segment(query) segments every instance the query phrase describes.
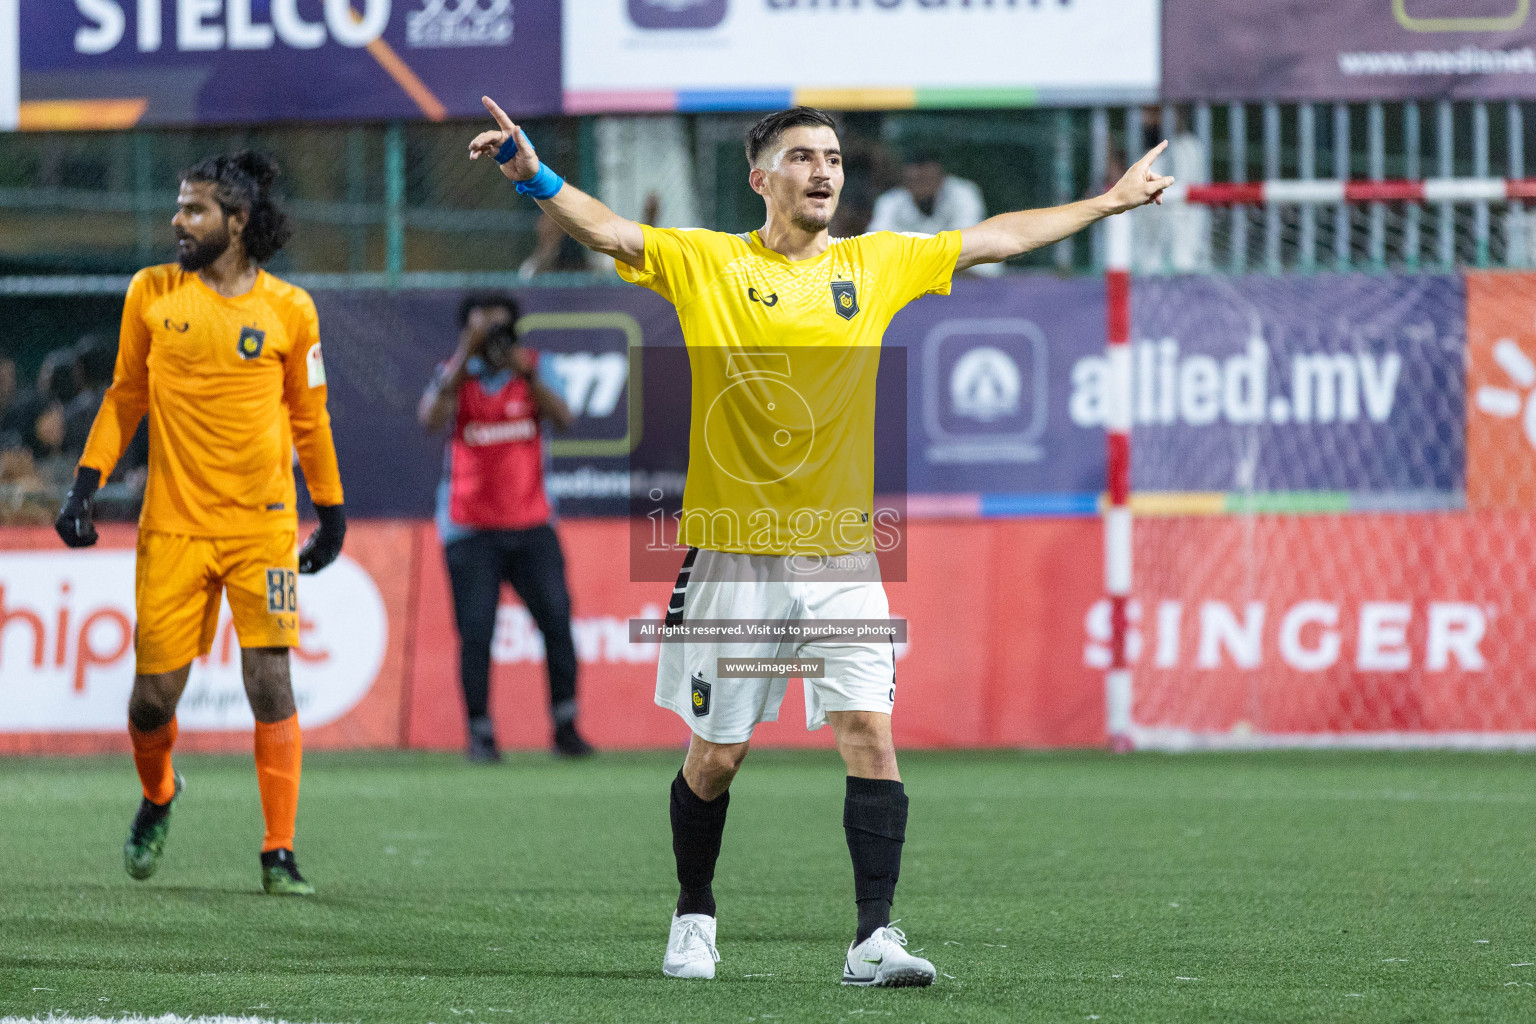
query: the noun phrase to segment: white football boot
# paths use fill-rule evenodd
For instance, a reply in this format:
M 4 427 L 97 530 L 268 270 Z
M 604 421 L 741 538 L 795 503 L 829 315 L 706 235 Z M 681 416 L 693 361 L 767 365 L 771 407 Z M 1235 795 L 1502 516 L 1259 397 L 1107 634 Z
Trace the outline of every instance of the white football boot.
M 692 979 L 712 979 L 715 974 L 715 964 L 721 959 L 715 945 L 716 931 L 716 918 L 702 914 L 687 914 L 680 916 L 673 914 L 668 943 L 663 965 L 664 974 L 670 977 Z
M 901 930 L 892 925 L 878 929 L 862 943 L 850 946 L 846 959 L 842 984 L 846 985 L 888 987 L 921 987 L 930 985 L 935 979 L 936 971 L 931 962 L 906 952 L 907 939 Z

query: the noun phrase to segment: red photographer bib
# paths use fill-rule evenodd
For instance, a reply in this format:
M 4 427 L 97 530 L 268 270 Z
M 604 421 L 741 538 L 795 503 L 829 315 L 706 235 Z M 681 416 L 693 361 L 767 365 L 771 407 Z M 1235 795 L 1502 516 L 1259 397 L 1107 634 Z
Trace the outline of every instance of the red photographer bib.
M 536 402 L 528 380 L 515 375 L 497 392 L 487 393 L 479 379 L 471 378 L 459 388 L 455 426 L 450 448 L 450 517 L 456 525 L 478 529 L 524 529 L 548 523 L 550 515 L 542 474 L 542 440 Z

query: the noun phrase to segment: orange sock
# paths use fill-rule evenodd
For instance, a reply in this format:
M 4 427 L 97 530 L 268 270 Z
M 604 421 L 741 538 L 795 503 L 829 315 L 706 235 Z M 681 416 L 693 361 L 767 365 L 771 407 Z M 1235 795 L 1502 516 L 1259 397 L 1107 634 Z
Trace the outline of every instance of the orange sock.
M 177 721 L 174 716 L 166 725 L 148 732 L 140 731 L 130 721 L 129 732 L 132 743 L 134 760 L 145 797 L 155 804 L 165 804 L 173 798 L 175 792 L 171 753 L 178 731 Z
M 282 848 L 293 850 L 302 758 L 302 743 L 297 714 L 283 721 L 274 723 L 257 722 L 255 726 L 255 757 L 265 828 L 262 853 Z

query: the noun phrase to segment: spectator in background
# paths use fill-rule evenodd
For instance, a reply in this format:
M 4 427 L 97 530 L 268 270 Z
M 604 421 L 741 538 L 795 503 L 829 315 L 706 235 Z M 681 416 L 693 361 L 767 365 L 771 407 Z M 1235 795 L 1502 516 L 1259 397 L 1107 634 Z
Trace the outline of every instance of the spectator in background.
M 879 140 L 863 136 L 851 135 L 840 139 L 845 181 L 837 209 L 829 226 L 829 235 L 838 238 L 855 237 L 868 231 L 874 212 L 874 200 L 902 180 L 902 169 L 890 150 Z
M 90 333 L 78 340 L 73 348 L 80 386 L 78 393 L 65 404 L 65 448 L 77 456 L 83 452 L 85 443 L 97 412 L 112 381 L 116 357 L 116 345 L 102 334 Z
M 489 673 L 501 584 L 508 581 L 525 605 L 544 637 L 555 753 L 564 756 L 585 756 L 593 751 L 576 729 L 576 659 L 562 551 L 553 528 L 543 480 L 543 420 L 565 431 L 573 419 L 565 401 L 537 377 L 537 355 L 521 345 L 515 329 L 520 309 L 509 295 L 468 295 L 461 304 L 459 348 L 438 369 L 421 400 L 418 412 L 420 423 L 433 432 L 452 423 L 443 480 L 438 491 L 437 522 L 449 572 L 460 641 L 460 672 L 469 726 L 468 759 L 481 763 L 500 760 L 489 710 Z
M 868 228 L 870 232 L 883 230 L 929 234 L 972 227 L 986 218 L 985 205 L 980 188 L 973 182 L 947 174 L 938 155 L 924 151 L 908 162 L 903 171 L 903 186 L 882 193 L 876 201 Z M 980 276 L 995 276 L 1004 272 L 1002 263 L 978 264 L 968 272 Z
M 81 391 L 81 377 L 78 354 L 75 346 L 67 346 L 48 353 L 40 366 L 37 384 L 37 394 L 52 398 L 66 407 Z
M 12 435 L 12 446 L 20 443 L 19 438 L 23 417 L 33 395 L 32 391 L 21 386 L 15 361 L 10 355 L 0 353 L 0 434 Z
M 873 208 L 869 201 L 866 193 L 861 190 L 850 190 L 846 185 L 828 229 L 831 236 L 835 238 L 852 238 L 864 233 L 869 229 L 873 214 Z
M 18 390 L 15 360 L 7 353 L 0 351 L 0 431 L 9 426 L 8 415 L 18 396 Z
M 588 270 L 586 251 L 559 228 L 558 224 L 541 214 L 535 226 L 536 244 L 533 253 L 525 259 L 518 269 L 518 277 L 525 281 L 549 272 L 583 272 Z
M 15 431 L 0 432 L 0 525 L 45 525 L 59 497 L 57 489 L 39 473 L 30 448 L 23 444 Z
M 579 273 L 592 271 L 589 252 L 572 239 L 550 218 L 540 214 L 535 226 L 535 249 L 518 268 L 518 277 L 525 282 L 545 273 L 556 272 Z M 661 201 L 659 193 L 651 192 L 645 198 L 641 218 L 642 222 L 653 225 L 659 222 Z
M 18 388 L 15 361 L 8 355 L 0 353 L 0 522 L 9 525 L 40 525 L 49 521 L 47 514 L 69 483 L 63 466 L 70 460 L 62 455 L 63 415 L 61 406 L 45 394 Z
M 1138 212 L 1133 229 L 1132 269 L 1144 273 L 1193 273 L 1208 270 L 1210 262 L 1210 209 L 1198 204 L 1166 202 L 1147 206 Z M 1174 124 L 1164 126 L 1161 107 L 1147 106 L 1142 109 L 1143 141 L 1148 150 L 1167 137 L 1169 146 L 1153 165 L 1153 174 L 1174 176 L 1181 185 L 1197 185 L 1209 183 L 1206 148 L 1198 136 L 1186 128 L 1176 115 Z
M 40 393 L 29 396 L 16 409 L 17 428 L 13 431 L 19 443 L 14 446 L 24 451 L 32 469 L 29 478 L 37 480 L 39 487 L 50 490 L 54 498 L 65 493 L 73 477 L 74 461 L 65 448 L 65 414 L 63 404 L 54 396 Z
M 93 332 L 82 337 L 73 347 L 80 389 L 64 407 L 65 429 L 64 447 L 70 457 L 77 460 L 82 454 L 94 420 L 113 379 L 117 348 L 115 338 Z M 148 475 L 148 416 L 139 424 L 122 457 L 118 461 L 109 482 L 95 496 L 95 510 L 98 520 L 137 520 Z

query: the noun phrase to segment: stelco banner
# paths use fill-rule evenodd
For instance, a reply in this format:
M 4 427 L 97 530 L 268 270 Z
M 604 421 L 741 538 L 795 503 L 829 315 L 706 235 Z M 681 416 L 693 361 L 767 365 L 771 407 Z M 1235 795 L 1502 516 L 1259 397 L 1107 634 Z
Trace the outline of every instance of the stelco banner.
M 1021 105 L 1031 102 L 1152 98 L 1158 81 L 1158 0 L 864 0 L 565 0 L 566 108 L 571 113 L 623 110 L 770 109 L 800 103 L 837 109 Z
M 24 129 L 119 128 L 140 124 L 166 124 L 414 118 L 480 117 L 482 93 L 493 93 L 514 116 L 557 113 L 561 103 L 560 0 L 360 0 L 21 0 L 19 126 Z
M 1184 100 L 1345 100 L 1439 98 L 1505 99 L 1536 96 L 1536 21 L 1532 21 L 1530 0 L 1289 0 L 1283 3 L 1255 3 L 1250 0 L 1164 0 L 1163 92 L 1166 98 Z

